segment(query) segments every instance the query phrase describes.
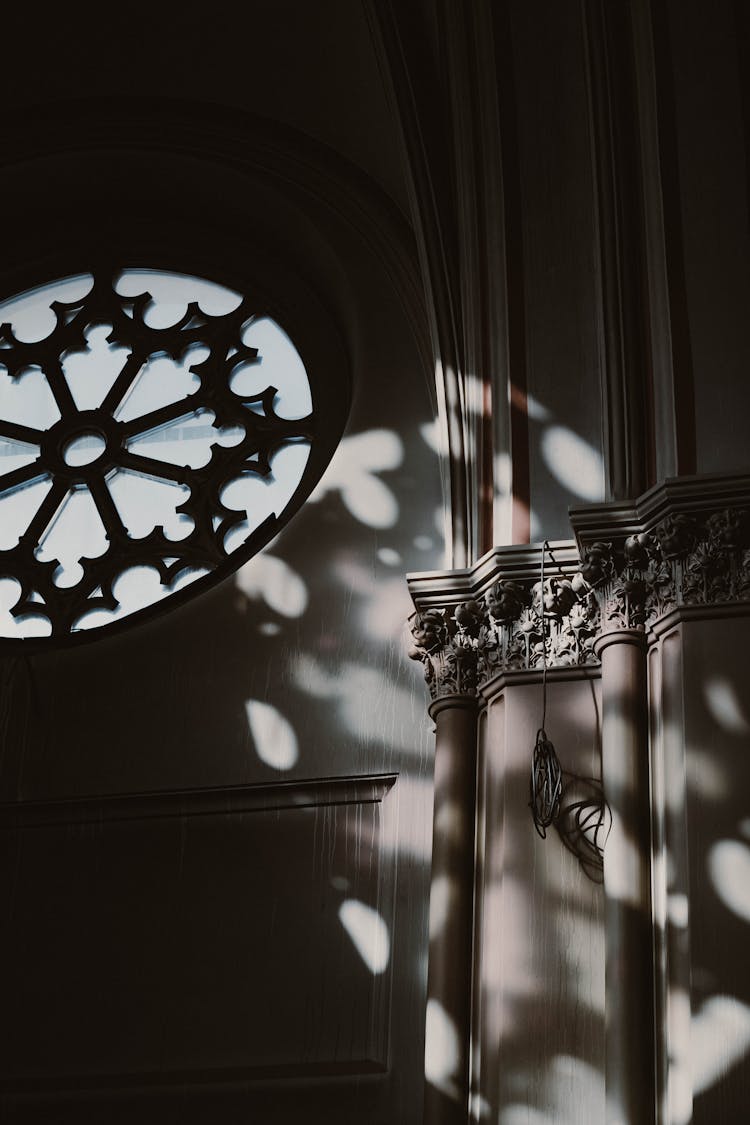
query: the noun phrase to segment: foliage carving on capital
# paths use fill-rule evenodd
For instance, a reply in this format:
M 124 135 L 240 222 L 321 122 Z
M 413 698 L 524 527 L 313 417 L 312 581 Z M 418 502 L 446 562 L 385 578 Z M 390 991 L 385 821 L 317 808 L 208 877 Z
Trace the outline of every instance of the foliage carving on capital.
M 412 619 L 412 645 L 409 655 L 424 664 L 425 676 L 433 699 L 449 694 L 474 694 L 497 672 L 595 664 L 594 644 L 598 636 L 614 630 L 649 627 L 676 607 L 750 601 L 750 514 L 745 509 L 727 508 L 712 512 L 701 520 L 682 513 L 667 516 L 648 531 L 641 531 L 610 541 L 599 540 L 583 547 L 580 568 L 572 574 L 559 571 L 540 580 L 498 579 L 482 594 L 445 608 L 420 610 Z

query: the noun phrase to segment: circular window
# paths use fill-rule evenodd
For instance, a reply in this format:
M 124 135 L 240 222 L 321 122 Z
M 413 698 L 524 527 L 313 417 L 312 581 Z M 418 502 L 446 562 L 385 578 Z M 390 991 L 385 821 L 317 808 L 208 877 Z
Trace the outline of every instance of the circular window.
M 307 471 L 315 441 L 313 390 L 299 353 L 280 325 L 239 293 L 201 278 L 158 270 L 125 269 L 114 275 L 75 275 L 26 292 L 0 304 L 0 637 L 70 637 L 139 614 L 191 587 L 191 594 L 223 578 L 266 543 L 316 482 Z M 319 476 L 333 446 L 312 475 Z

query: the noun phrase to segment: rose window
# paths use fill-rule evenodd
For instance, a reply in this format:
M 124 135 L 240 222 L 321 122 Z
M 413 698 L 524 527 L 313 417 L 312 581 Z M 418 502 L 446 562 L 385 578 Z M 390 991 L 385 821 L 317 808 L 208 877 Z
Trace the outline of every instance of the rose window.
M 198 583 L 193 592 L 225 577 L 274 535 L 285 512 L 297 503 L 314 439 L 312 390 L 303 362 L 288 336 L 271 317 L 239 293 L 197 277 L 161 271 L 126 269 L 116 274 L 74 276 L 27 292 L 0 304 L 0 637 L 65 637 L 131 616 Z

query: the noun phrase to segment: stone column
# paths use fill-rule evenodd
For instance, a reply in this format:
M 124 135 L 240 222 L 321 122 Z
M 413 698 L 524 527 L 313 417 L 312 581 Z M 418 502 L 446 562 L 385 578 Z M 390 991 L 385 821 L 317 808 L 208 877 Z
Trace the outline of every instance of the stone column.
M 606 1073 L 607 1125 L 647 1125 L 655 1120 L 653 953 L 650 872 L 650 810 L 646 639 L 643 627 L 617 629 L 599 636 L 594 647 L 601 661 L 602 705 L 602 778 L 605 795 L 612 813 L 612 824 L 604 851 L 604 875 L 607 927 L 606 983 Z
M 430 713 L 436 724 L 433 843 L 430 907 L 430 930 L 425 1067 L 426 1072 L 424 1125 L 466 1125 L 468 1112 L 471 1011 L 474 868 L 475 849 L 477 701 L 474 696 L 454 694 L 438 698 L 431 704 Z

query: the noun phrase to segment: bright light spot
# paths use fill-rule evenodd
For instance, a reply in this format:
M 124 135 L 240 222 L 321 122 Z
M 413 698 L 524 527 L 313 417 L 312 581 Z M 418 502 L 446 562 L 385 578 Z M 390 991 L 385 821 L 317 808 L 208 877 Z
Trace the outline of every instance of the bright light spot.
M 704 694 L 707 706 L 714 720 L 727 731 L 738 734 L 750 734 L 750 722 L 746 716 L 734 686 L 727 680 L 720 678 L 715 678 L 707 681 L 704 687 Z
M 430 422 L 421 424 L 419 428 L 421 436 L 428 446 L 437 454 L 445 454 L 448 450 L 447 436 L 444 427 L 437 418 Z
M 507 496 L 511 490 L 512 468 L 511 456 L 505 451 L 496 454 L 494 460 L 494 474 L 495 496 Z
M 392 490 L 374 474 L 397 469 L 403 461 L 403 445 L 397 434 L 390 430 L 372 430 L 345 438 L 341 442 L 323 477 L 309 498 L 311 502 L 318 501 L 329 492 L 338 491 L 345 506 L 353 517 L 370 528 L 391 528 L 397 521 L 399 512 L 398 502 Z
M 722 799 L 728 794 L 729 780 L 722 765 L 706 751 L 691 748 L 687 758 L 687 777 L 688 785 L 702 797 L 713 799 Z
M 434 541 L 430 536 L 420 535 L 414 538 L 413 542 L 415 547 L 420 550 L 430 550 L 434 545 Z
M 667 1014 L 668 1038 L 671 1054 L 668 1079 L 669 1120 L 675 1125 L 688 1125 L 692 1118 L 693 1096 L 689 1054 L 691 1025 L 691 1005 L 689 993 L 684 989 L 671 988 L 669 992 Z
M 550 422 L 553 416 L 549 409 L 537 400 L 534 396 L 527 392 L 526 397 L 526 411 L 529 418 L 535 421 L 542 422 Z
M 394 549 L 387 547 L 383 547 L 377 550 L 377 557 L 384 565 L 391 566 L 398 566 L 402 561 L 399 553 Z
M 339 919 L 365 964 L 373 975 L 379 975 L 387 968 L 390 954 L 390 940 L 387 926 L 378 912 L 368 905 L 356 899 L 350 899 L 343 902 L 339 909 Z
M 604 469 L 601 455 L 589 444 L 573 431 L 564 426 L 554 425 L 546 428 L 541 436 L 541 448 L 542 456 L 549 470 L 568 491 L 587 501 L 596 501 L 602 498 L 604 490 Z
M 299 618 L 308 606 L 308 592 L 305 582 L 284 560 L 269 554 L 261 553 L 250 560 L 238 570 L 235 579 L 237 587 L 251 599 L 263 599 L 270 608 L 283 616 L 289 618 Z
M 747 1054 L 750 1047 L 750 1007 L 730 996 L 714 996 L 705 1001 L 693 1018 L 691 1028 L 691 1064 L 694 1094 L 702 1093 L 720 1079 Z
M 607 894 L 613 899 L 640 907 L 638 892 L 642 878 L 641 869 L 642 865 L 639 849 L 624 827 L 620 815 L 612 809 L 611 818 L 611 828 L 607 843 Z
M 746 921 L 750 921 L 750 848 L 744 843 L 734 840 L 722 840 L 713 845 L 708 854 L 707 866 L 715 889 L 725 906 Z
M 415 741 L 414 734 L 415 726 L 420 720 L 419 706 L 411 692 L 385 677 L 380 669 L 347 662 L 330 670 L 310 655 L 302 654 L 294 663 L 295 682 L 301 690 L 319 698 L 329 698 L 336 701 L 340 720 L 354 738 L 366 740 L 371 745 L 374 736 L 385 745 L 400 749 L 414 749 Z
M 438 876 L 433 880 L 430 892 L 429 915 L 429 935 L 430 941 L 434 940 L 443 930 L 450 914 L 456 895 L 456 887 L 454 881 L 447 876 Z
M 248 726 L 253 739 L 258 756 L 266 765 L 279 770 L 288 770 L 296 764 L 299 756 L 296 736 L 292 727 L 276 708 L 262 701 L 250 700 L 245 703 Z
M 431 999 L 427 1002 L 426 1017 L 425 1062 L 425 1078 L 439 1089 L 450 1094 L 455 1090 L 454 1083 L 450 1080 L 455 1077 L 459 1061 L 459 1039 L 454 1023 L 438 1001 Z
M 667 905 L 667 914 L 670 924 L 675 927 L 681 929 L 687 928 L 689 917 L 689 903 L 687 895 L 683 893 L 673 893 L 668 896 Z
M 367 636 L 383 640 L 396 640 L 404 635 L 405 624 L 413 607 L 410 601 L 406 584 L 402 577 L 384 580 L 376 587 L 371 586 L 371 596 L 362 613 L 362 624 Z

